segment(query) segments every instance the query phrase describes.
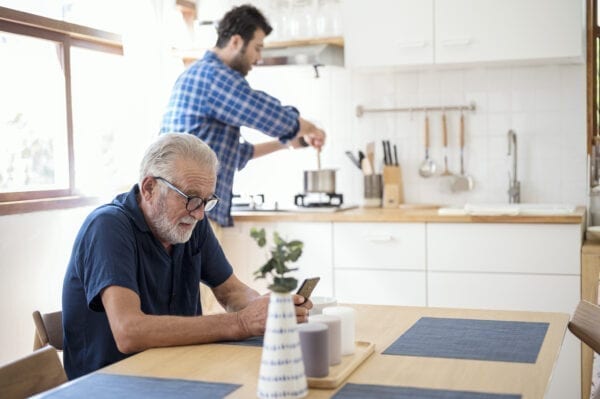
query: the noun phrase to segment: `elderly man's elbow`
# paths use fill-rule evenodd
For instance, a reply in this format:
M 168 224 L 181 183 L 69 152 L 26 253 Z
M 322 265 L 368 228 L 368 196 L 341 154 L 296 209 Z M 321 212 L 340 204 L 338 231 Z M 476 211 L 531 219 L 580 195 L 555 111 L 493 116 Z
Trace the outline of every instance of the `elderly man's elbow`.
M 136 332 L 135 327 L 131 327 L 124 325 L 113 329 L 113 335 L 117 348 L 121 353 L 126 354 L 131 354 L 142 351 L 144 349 L 141 337 Z

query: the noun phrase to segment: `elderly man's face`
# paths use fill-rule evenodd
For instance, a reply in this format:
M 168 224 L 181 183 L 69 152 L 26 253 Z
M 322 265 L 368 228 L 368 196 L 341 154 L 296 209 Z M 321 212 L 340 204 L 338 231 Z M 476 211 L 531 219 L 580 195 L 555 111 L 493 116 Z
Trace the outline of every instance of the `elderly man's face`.
M 153 195 L 158 195 L 150 207 L 147 217 L 148 221 L 157 237 L 165 246 L 187 242 L 190 238 L 197 221 L 204 217 L 204 206 L 190 212 L 185 208 L 187 200 L 175 191 L 171 189 L 162 181 L 156 179 L 157 189 Z M 188 196 L 197 196 L 203 198 L 210 198 L 215 192 L 216 176 L 208 171 L 200 170 L 192 161 L 178 161 L 176 169 L 178 174 L 169 181 Z

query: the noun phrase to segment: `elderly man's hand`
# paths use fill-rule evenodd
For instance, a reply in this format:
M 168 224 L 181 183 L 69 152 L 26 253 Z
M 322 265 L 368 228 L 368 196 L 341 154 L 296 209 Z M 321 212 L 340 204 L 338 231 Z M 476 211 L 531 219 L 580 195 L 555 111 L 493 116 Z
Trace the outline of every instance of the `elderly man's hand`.
M 263 335 L 265 331 L 269 300 L 269 295 L 263 295 L 251 301 L 245 308 L 238 312 L 238 322 L 242 330 L 244 335 L 242 338 Z
M 295 306 L 296 304 L 295 308 L 297 321 L 299 323 L 308 322 L 308 317 L 309 311 L 313 306 L 312 302 L 308 299 L 306 299 L 300 295 L 293 294 L 293 299 Z

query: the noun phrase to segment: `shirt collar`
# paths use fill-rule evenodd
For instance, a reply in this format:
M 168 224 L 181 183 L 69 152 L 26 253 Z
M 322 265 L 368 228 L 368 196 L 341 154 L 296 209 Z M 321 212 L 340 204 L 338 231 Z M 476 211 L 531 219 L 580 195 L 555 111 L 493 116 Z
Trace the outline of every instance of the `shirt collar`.
M 146 222 L 145 218 L 137 200 L 137 197 L 139 193 L 139 187 L 136 183 L 129 192 L 120 194 L 113 200 L 112 204 L 122 209 L 135 224 L 138 229 L 143 232 L 152 232 Z

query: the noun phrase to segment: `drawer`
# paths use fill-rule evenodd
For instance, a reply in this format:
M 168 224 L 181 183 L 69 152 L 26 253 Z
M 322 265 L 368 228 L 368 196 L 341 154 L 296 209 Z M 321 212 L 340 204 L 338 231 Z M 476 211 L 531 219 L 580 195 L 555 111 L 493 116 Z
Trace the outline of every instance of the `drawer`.
M 579 276 L 559 275 L 493 273 L 462 273 L 428 272 L 428 305 L 434 307 L 471 308 L 561 312 L 571 314 L 579 302 L 579 294 L 580 280 Z
M 333 230 L 333 263 L 335 268 L 384 269 L 424 270 L 426 257 L 425 238 L 425 223 L 334 223 Z
M 439 224 L 427 224 L 428 269 L 435 271 L 460 271 L 561 274 L 580 275 L 581 226 L 577 224 L 502 224 L 498 223 L 480 224 L 455 223 Z
M 334 270 L 335 290 L 335 295 L 339 303 L 373 304 L 386 305 L 426 306 L 426 279 L 425 272 L 398 271 L 388 270 L 346 270 Z

